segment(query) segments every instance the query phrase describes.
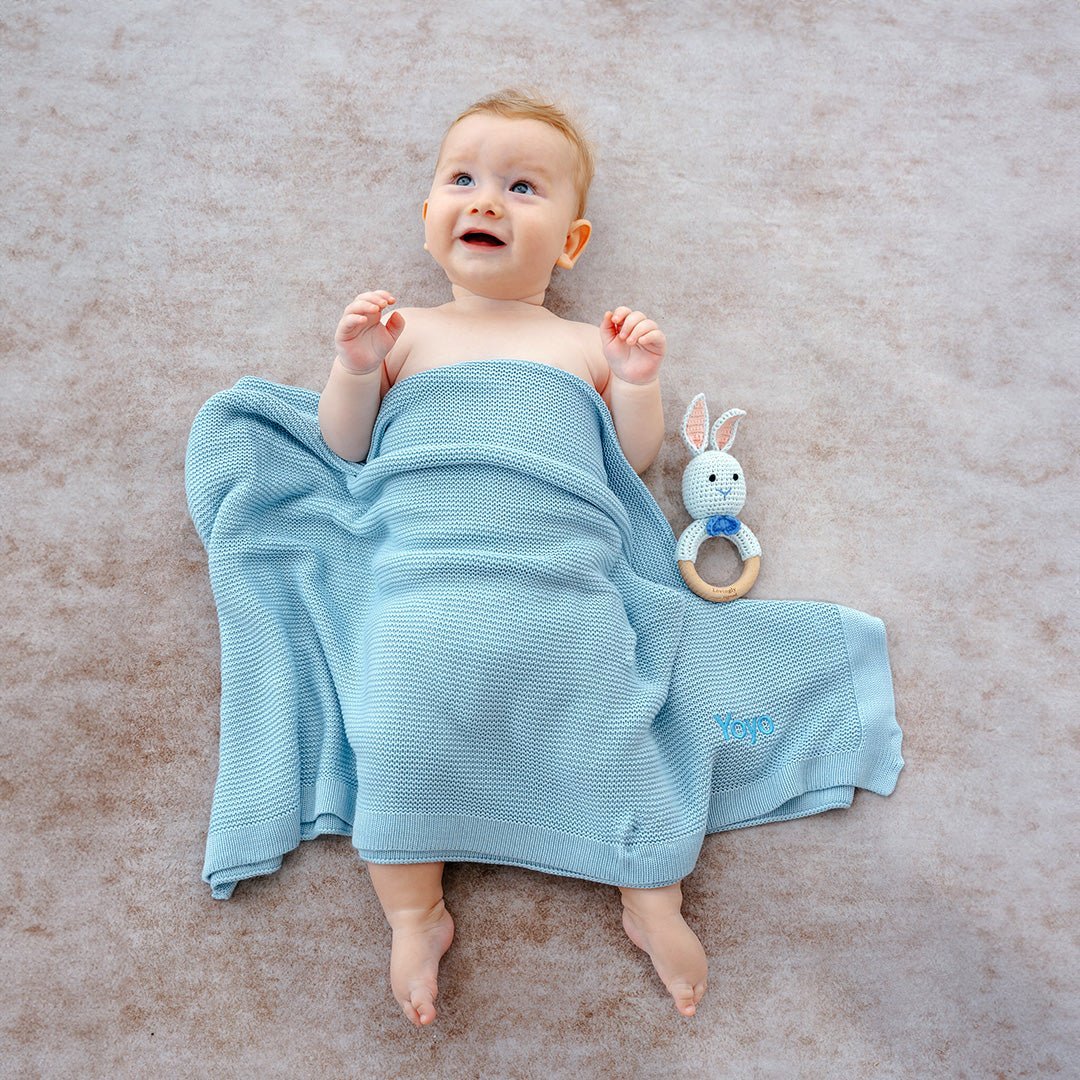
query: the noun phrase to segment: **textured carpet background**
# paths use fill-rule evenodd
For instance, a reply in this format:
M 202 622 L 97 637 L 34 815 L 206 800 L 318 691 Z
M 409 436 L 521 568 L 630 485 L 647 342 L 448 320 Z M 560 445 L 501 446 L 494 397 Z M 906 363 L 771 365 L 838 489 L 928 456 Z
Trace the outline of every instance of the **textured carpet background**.
M 971 1077 L 1076 1075 L 1077 335 L 1080 11 L 1074 3 L 798 2 L 365 5 L 115 0 L 107 5 L 7 0 L 0 8 L 2 207 L 2 779 L 0 1056 L 6 1076 L 654 1077 L 665 1076 Z M 669 438 L 645 480 L 679 532 L 684 450 L 676 428 L 691 395 L 705 389 L 712 409 L 746 408 L 737 451 L 751 482 L 746 514 L 766 552 L 755 598 L 829 599 L 880 615 L 888 629 L 907 767 L 889 800 L 860 792 L 851 810 L 707 838 L 683 909 L 710 954 L 710 990 L 694 1020 L 680 1018 L 648 960 L 623 934 L 617 889 L 508 867 L 451 863 L 444 882 L 458 937 L 443 962 L 437 1024 L 417 1032 L 389 994 L 389 928 L 348 839 L 318 839 L 287 857 L 281 871 L 215 903 L 199 877 L 217 759 L 218 639 L 205 558 L 183 502 L 183 456 L 190 422 L 205 399 L 246 373 L 321 390 L 341 309 L 362 289 L 390 288 L 403 306 L 445 303 L 450 287 L 424 250 L 420 214 L 442 128 L 476 96 L 513 84 L 536 84 L 575 109 L 597 144 L 599 170 L 588 207 L 595 237 L 575 270 L 556 277 L 548 305 L 564 317 L 594 321 L 624 302 L 657 319 L 670 340 L 663 387 Z M 734 554 L 717 540 L 702 555 L 705 577 L 735 576 Z

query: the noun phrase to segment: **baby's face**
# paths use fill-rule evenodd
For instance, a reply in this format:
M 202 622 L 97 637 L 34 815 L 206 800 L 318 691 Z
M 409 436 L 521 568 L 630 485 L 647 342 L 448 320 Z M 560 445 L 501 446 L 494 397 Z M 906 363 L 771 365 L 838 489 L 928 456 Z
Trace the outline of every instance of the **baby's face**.
M 521 299 L 545 291 L 554 267 L 566 248 L 578 198 L 572 179 L 574 160 L 571 145 L 561 133 L 538 119 L 511 119 L 484 113 L 470 115 L 453 127 L 446 137 L 429 196 L 424 205 L 425 245 L 453 283 L 479 295 L 500 299 Z M 492 243 L 464 238 L 472 231 L 485 231 L 502 243 Z

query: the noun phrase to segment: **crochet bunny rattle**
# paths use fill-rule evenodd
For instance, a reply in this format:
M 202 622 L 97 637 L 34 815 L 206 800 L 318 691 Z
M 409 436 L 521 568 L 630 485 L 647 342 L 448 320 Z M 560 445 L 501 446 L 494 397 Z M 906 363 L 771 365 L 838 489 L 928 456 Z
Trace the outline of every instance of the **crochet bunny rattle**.
M 747 414 L 741 409 L 730 409 L 717 420 L 712 430 L 711 441 L 712 449 L 706 449 L 709 419 L 704 393 L 699 393 L 692 400 L 683 420 L 682 435 L 693 456 L 683 473 L 683 496 L 685 507 L 694 519 L 681 534 L 676 551 L 679 571 L 689 588 L 701 598 L 712 601 L 728 601 L 745 596 L 755 583 L 760 568 L 761 547 L 753 532 L 735 516 L 743 507 L 746 495 L 745 477 L 739 462 L 725 451 L 733 444 L 739 420 Z M 695 569 L 699 547 L 705 538 L 722 534 L 736 547 L 744 563 L 743 573 L 732 585 L 724 587 L 714 586 L 704 581 Z

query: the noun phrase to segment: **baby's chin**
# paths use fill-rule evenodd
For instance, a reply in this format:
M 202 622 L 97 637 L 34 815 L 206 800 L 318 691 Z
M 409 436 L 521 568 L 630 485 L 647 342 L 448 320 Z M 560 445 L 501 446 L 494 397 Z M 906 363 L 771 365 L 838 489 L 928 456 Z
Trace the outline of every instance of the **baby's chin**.
M 535 302 L 534 298 L 539 294 L 546 292 L 550 279 L 542 284 L 533 282 L 515 287 L 507 282 L 505 274 L 494 273 L 488 276 L 479 275 L 464 277 L 460 275 L 454 276 L 447 272 L 446 277 L 451 285 L 471 295 L 486 299 L 522 302 Z

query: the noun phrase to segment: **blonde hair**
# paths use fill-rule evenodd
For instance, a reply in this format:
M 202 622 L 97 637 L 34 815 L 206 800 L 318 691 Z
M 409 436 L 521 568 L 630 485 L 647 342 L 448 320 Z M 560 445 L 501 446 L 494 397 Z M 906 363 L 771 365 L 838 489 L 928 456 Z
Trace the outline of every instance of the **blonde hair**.
M 591 144 L 567 113 L 555 103 L 546 103 L 537 92 L 508 88 L 489 95 L 471 104 L 447 126 L 440 144 L 439 159 L 446 138 L 453 127 L 468 116 L 478 113 L 488 113 L 511 119 L 533 119 L 542 121 L 560 132 L 570 143 L 574 152 L 575 163 L 573 180 L 578 197 L 577 219 L 584 217 L 589 189 L 595 174 L 595 157 Z

